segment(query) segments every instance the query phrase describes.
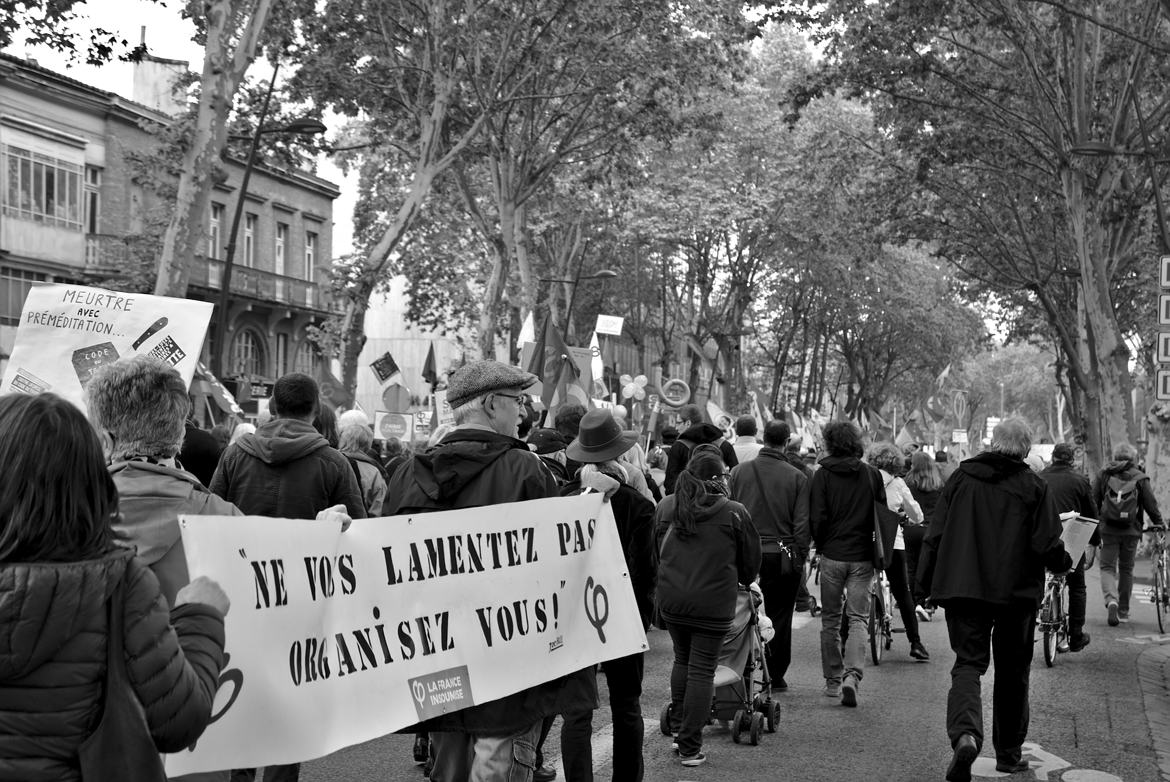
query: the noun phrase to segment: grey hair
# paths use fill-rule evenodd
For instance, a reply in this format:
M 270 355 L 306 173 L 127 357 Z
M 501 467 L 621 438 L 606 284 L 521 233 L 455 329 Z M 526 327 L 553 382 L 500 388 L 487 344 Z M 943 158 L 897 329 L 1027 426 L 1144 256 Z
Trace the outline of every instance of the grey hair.
M 580 473 L 585 474 L 595 472 L 601 473 L 617 480 L 623 484 L 628 484 L 630 481 L 629 476 L 622 464 L 615 460 L 610 460 L 598 463 L 588 463 L 583 465 Z
M 432 432 L 428 438 L 427 443 L 428 448 L 433 447 L 439 443 L 447 434 L 451 432 L 454 427 L 450 423 L 440 425 Z
M 357 453 L 365 451 L 371 445 L 373 438 L 372 434 L 367 427 L 359 423 L 352 423 L 343 427 L 340 432 L 338 450 L 345 453 Z
M 1032 434 L 1030 427 L 1024 419 L 1017 417 L 1013 417 L 1002 420 L 993 430 L 989 450 L 1022 460 L 1031 452 Z
M 1132 462 L 1136 462 L 1138 455 L 1137 449 L 1131 444 L 1127 442 L 1121 442 L 1114 446 L 1112 456 L 1113 460 L 1123 460 Z
M 146 355 L 136 355 L 121 359 L 98 368 L 86 386 L 85 392 L 89 419 L 98 432 L 108 433 L 114 438 L 106 457 L 113 463 L 134 455 L 164 459 L 173 457 L 179 452 L 185 435 L 185 422 L 192 408 L 186 386 L 178 372 L 167 363 Z
M 888 442 L 880 442 L 872 445 L 865 458 L 872 466 L 894 473 L 904 468 L 905 458 L 896 445 Z
M 457 426 L 468 422 L 478 414 L 484 412 L 484 404 L 483 397 L 476 397 L 469 400 L 460 406 L 452 408 L 452 412 Z

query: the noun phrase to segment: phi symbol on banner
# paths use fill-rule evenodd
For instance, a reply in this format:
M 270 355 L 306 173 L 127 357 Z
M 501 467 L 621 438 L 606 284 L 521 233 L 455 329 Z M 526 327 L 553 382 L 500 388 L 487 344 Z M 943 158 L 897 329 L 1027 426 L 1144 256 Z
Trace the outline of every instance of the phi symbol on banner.
M 606 642 L 604 628 L 609 616 L 609 602 L 605 588 L 599 583 L 595 585 L 593 578 L 589 577 L 586 581 L 584 595 L 585 611 L 589 622 L 596 630 L 602 643 Z
M 425 686 L 420 682 L 415 681 L 412 685 L 412 689 L 414 697 L 420 706 L 423 704 L 426 698 Z

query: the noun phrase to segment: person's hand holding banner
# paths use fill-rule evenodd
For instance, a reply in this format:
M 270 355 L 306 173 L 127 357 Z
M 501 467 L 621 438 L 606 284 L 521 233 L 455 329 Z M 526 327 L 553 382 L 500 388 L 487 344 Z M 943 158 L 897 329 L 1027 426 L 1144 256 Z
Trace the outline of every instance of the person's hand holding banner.
M 344 504 L 337 504 L 319 512 L 316 517 L 316 521 L 328 522 L 340 525 L 342 532 L 348 531 L 353 519 L 350 517 Z

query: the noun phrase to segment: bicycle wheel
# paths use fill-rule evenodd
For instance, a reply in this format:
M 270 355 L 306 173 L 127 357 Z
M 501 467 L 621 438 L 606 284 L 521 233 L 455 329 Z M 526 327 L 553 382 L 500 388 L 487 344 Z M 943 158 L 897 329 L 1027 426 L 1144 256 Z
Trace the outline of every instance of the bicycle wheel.
M 872 661 L 876 665 L 880 665 L 884 649 L 883 635 L 881 625 L 884 612 L 879 595 L 874 594 L 871 598 L 867 629 Z
M 1057 651 L 1057 646 L 1059 641 L 1058 634 L 1055 629 L 1050 628 L 1046 628 L 1043 633 L 1043 645 L 1044 659 L 1047 667 L 1054 667 Z
M 1166 581 L 1167 575 L 1165 567 L 1165 559 L 1155 568 L 1154 575 L 1154 599 L 1159 633 L 1165 633 L 1166 617 L 1168 606 L 1167 585 Z

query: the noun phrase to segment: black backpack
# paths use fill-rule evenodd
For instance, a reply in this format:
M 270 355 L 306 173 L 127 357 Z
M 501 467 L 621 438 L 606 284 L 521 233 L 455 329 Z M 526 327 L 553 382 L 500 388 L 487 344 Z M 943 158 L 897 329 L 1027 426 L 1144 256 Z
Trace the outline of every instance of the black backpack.
M 1105 492 L 1100 511 L 1100 519 L 1106 526 L 1127 528 L 1131 526 L 1139 511 L 1139 497 L 1138 484 L 1145 476 L 1141 473 L 1137 473 L 1127 480 L 1117 475 L 1110 475 L 1105 486 Z

